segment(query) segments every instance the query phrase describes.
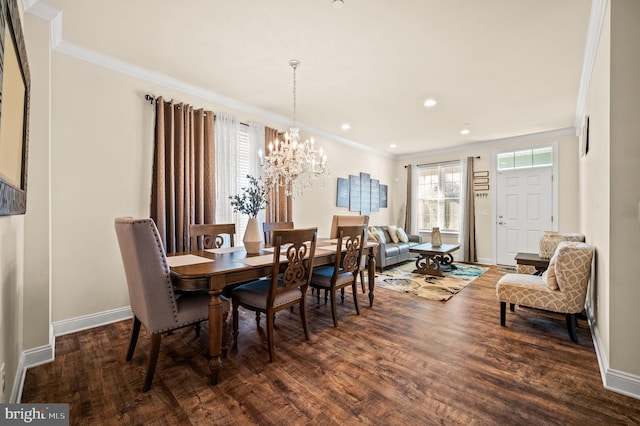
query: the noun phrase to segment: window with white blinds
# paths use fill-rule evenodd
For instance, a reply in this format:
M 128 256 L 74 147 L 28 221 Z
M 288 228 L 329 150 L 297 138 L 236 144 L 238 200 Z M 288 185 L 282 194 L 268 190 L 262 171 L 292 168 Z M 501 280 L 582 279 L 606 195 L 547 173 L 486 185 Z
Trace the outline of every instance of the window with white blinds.
M 439 227 L 442 231 L 459 232 L 461 228 L 461 186 L 462 170 L 459 162 L 449 162 L 417 167 L 418 211 L 418 228 L 422 231 L 429 231 L 434 227 Z
M 242 124 L 238 126 L 237 143 L 237 147 L 236 151 L 237 157 L 237 187 L 239 192 L 243 188 L 248 187 L 249 183 L 247 176 L 251 174 L 251 169 L 250 162 L 251 158 L 250 153 L 250 143 L 248 125 Z M 248 222 L 250 216 L 238 213 L 237 213 L 235 215 L 236 231 L 236 238 L 242 239 L 244 235 Z

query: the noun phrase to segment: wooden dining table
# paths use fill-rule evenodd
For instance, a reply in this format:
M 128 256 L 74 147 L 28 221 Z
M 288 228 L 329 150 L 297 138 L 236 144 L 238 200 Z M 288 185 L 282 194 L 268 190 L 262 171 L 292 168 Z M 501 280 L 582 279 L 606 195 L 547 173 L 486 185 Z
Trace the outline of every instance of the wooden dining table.
M 226 286 L 237 284 L 262 278 L 271 275 L 273 260 L 273 250 L 266 249 L 257 255 L 248 255 L 242 246 L 230 248 L 215 249 L 168 254 L 171 273 L 176 288 L 185 291 L 208 290 L 210 296 L 209 307 L 209 337 L 210 367 L 211 379 L 214 384 L 218 383 L 220 371 L 222 367 L 222 337 L 223 315 L 221 295 Z M 336 247 L 336 240 L 318 238 L 313 265 L 318 266 L 330 264 L 335 261 Z M 375 256 L 378 244 L 374 242 L 368 242 L 363 249 L 367 256 L 368 282 L 368 294 L 370 306 L 373 306 L 375 281 Z

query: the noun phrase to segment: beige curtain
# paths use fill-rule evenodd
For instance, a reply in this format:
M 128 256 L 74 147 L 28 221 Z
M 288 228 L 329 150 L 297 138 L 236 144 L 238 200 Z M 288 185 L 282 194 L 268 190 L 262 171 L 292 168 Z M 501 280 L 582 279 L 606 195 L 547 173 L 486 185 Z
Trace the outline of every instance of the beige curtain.
M 412 165 L 410 164 L 405 166 L 407 173 L 407 193 L 406 200 L 405 221 L 404 230 L 408 233 L 412 233 L 412 222 L 411 218 L 412 208 Z
M 160 96 L 156 103 L 155 143 L 150 216 L 156 223 L 167 253 L 186 251 L 190 250 L 188 226 L 193 223 L 214 223 L 215 212 L 214 183 L 214 144 L 213 129 L 214 115 L 212 111 L 195 110 L 187 104 L 165 101 Z
M 461 240 L 463 253 L 463 261 L 469 263 L 473 263 L 477 262 L 476 244 L 475 235 L 475 212 L 473 182 L 473 157 L 467 157 L 462 160 L 464 172 L 463 175 L 466 179 L 463 183 L 464 186 L 462 208 L 462 215 L 463 215 Z
M 277 185 L 273 185 L 269 188 L 268 201 L 266 209 L 266 222 L 293 222 L 293 216 L 292 211 L 293 205 L 293 201 L 292 196 L 287 196 L 286 193 L 285 188 Z M 269 142 L 274 142 L 280 135 L 278 130 L 266 127 L 265 128 L 265 152 L 268 153 L 268 148 Z

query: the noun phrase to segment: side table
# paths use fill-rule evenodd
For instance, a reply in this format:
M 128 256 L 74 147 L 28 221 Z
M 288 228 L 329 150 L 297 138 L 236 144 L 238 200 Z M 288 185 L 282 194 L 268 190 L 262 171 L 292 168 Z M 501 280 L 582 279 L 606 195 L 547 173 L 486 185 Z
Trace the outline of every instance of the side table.
M 515 257 L 516 263 L 519 265 L 527 265 L 532 266 L 536 269 L 534 275 L 540 275 L 548 268 L 549 260 L 551 259 L 542 258 L 536 253 L 518 252 Z

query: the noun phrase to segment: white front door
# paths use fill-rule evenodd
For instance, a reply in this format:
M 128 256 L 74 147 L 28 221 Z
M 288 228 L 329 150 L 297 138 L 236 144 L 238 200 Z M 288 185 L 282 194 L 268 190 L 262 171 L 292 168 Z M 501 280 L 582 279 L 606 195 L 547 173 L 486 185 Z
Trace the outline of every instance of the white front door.
M 504 170 L 497 172 L 497 221 L 496 260 L 498 265 L 516 265 L 514 258 L 518 252 L 525 252 L 538 253 L 540 236 L 546 231 L 553 230 L 553 183 L 552 178 L 553 166 L 520 169 Z

